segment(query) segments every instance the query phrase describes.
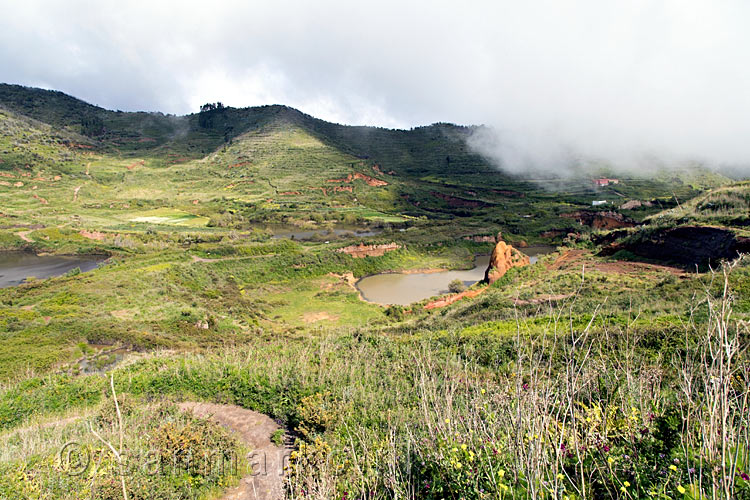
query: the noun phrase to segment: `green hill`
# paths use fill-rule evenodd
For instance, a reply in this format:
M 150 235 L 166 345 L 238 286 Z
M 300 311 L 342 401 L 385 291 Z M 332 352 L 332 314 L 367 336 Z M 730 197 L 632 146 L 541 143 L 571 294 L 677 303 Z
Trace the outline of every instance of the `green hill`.
M 235 228 L 248 227 L 247 221 L 300 224 L 311 222 L 430 220 L 439 234 L 494 233 L 503 229 L 511 238 L 534 240 L 580 230 L 567 214 L 589 208 L 593 199 L 607 199 L 618 205 L 632 199 L 652 201 L 629 214 L 639 220 L 679 200 L 688 200 L 705 189 L 705 183 L 685 181 L 692 173 L 649 179 L 630 175 L 617 185 L 596 189 L 583 171 L 574 179 L 560 180 L 509 177 L 469 148 L 465 141 L 474 128 L 442 123 L 404 131 L 328 123 L 282 105 L 238 109 L 214 105 L 188 116 L 109 111 L 58 92 L 0 84 L 0 103 L 15 120 L 12 132 L 9 119 L 1 140 L 15 142 L 19 133 L 25 136 L 24 148 L 7 149 L 0 158 L 6 170 L 29 168 L 34 174 L 53 168 L 63 177 L 57 185 L 38 184 L 35 194 L 22 189 L 1 190 L 6 214 L 24 222 L 57 224 L 72 217 L 94 227 L 117 228 L 132 215 L 110 212 L 124 206 L 152 209 L 187 210 L 199 218 L 219 220 Z M 56 209 L 35 212 L 28 198 L 34 194 L 46 200 Z M 51 161 L 49 143 L 56 144 L 56 157 L 65 161 Z M 225 215 L 230 207 L 238 217 Z

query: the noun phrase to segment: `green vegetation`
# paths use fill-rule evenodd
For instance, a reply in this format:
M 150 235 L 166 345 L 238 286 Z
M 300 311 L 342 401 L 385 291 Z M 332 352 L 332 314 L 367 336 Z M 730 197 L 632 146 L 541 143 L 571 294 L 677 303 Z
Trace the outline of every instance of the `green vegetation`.
M 176 405 L 168 401 L 139 401 L 127 395 L 119 394 L 116 406 L 111 395 L 86 414 L 68 418 L 61 424 L 46 422 L 38 424 L 45 434 L 41 440 L 35 428 L 17 428 L 3 436 L 0 488 L 1 498 L 123 499 L 123 478 L 127 478 L 124 484 L 129 498 L 194 498 L 212 495 L 235 483 L 244 463 L 240 461 L 242 448 L 225 429 L 209 420 L 196 418 L 179 410 Z M 122 462 L 111 449 L 127 457 Z
M 212 421 L 190 417 L 175 405 L 186 400 L 236 405 L 266 414 L 285 426 L 270 437 L 277 446 L 294 443 L 285 485 L 288 498 L 687 498 L 749 495 L 747 413 L 750 262 L 742 257 L 715 274 L 654 265 L 623 244 L 655 240 L 665 230 L 699 224 L 730 228 L 737 242 L 747 233 L 747 183 L 735 183 L 695 166 L 649 178 L 621 177 L 620 183 L 595 189 L 590 176 L 613 176 L 602 164 L 569 180 L 512 178 L 498 171 L 465 145 L 473 129 L 443 123 L 407 131 L 333 125 L 282 106 L 235 109 L 212 103 L 190 117 L 106 111 L 56 92 L 0 84 L 0 250 L 107 256 L 103 266 L 0 290 L 0 498 L 123 498 L 122 482 L 131 499 L 214 498 L 238 479 L 237 470 L 204 468 L 178 457 L 219 451 L 223 458 L 244 456 L 243 445 Z M 443 308 L 425 309 L 426 302 L 385 308 L 362 300 L 353 282 L 379 272 L 471 268 L 475 254 L 489 254 L 498 231 L 509 244 L 559 244 L 558 250 L 527 267 L 513 268 L 491 286 Z M 579 223 L 575 212 L 618 210 L 614 205 L 591 208 L 593 199 L 635 201 L 620 212 L 646 225 L 606 232 Z M 101 441 L 120 442 L 131 456 L 156 452 L 156 464 L 173 463 L 168 474 L 124 473 L 115 453 Z M 60 451 L 71 440 L 101 460 L 97 473 L 70 475 Z M 695 253 L 688 238 L 673 248 Z M 464 283 L 451 283 L 451 292 L 462 292 Z M 124 420 L 120 428 L 113 388 Z
M 658 222 L 691 223 L 710 224 L 742 228 L 750 227 L 750 182 L 745 181 L 726 185 L 708 192 L 664 213 L 659 214 L 653 218 Z

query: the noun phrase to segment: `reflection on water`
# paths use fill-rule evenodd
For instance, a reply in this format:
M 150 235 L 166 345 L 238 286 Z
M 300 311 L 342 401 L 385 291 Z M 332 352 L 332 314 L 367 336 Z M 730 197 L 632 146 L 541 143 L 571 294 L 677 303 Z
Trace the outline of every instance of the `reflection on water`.
M 454 280 L 459 279 L 468 287 L 483 279 L 489 263 L 489 255 L 476 256 L 474 268 L 470 270 L 407 274 L 399 273 L 384 273 L 366 277 L 358 281 L 356 285 L 362 296 L 367 301 L 387 305 L 393 304 L 400 305 L 406 305 L 439 295 L 448 293 L 448 285 Z M 539 256 L 554 251 L 555 247 L 545 246 L 534 246 L 521 249 L 529 257 L 532 264 L 538 261 Z
M 392 304 L 405 305 L 448 292 L 448 286 L 450 282 L 457 279 L 469 286 L 484 278 L 484 274 L 489 262 L 489 255 L 479 256 L 475 259 L 475 266 L 472 270 L 409 274 L 395 273 L 386 273 L 366 277 L 358 281 L 356 285 L 365 300 L 381 304 Z
M 40 279 L 62 275 L 75 268 L 79 268 L 83 272 L 95 269 L 104 258 L 93 256 L 85 257 L 63 256 L 38 256 L 31 253 L 19 252 L 0 252 L 0 288 L 15 286 L 21 284 L 26 278 L 33 277 Z

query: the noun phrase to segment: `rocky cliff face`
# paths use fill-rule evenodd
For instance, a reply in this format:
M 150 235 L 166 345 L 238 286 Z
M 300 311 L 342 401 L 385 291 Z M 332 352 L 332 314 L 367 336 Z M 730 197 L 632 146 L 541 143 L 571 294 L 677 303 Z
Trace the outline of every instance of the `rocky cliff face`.
M 529 265 L 530 261 L 528 257 L 510 245 L 507 244 L 503 241 L 499 241 L 493 250 L 488 268 L 485 274 L 485 281 L 491 284 L 501 278 L 510 268 Z
M 738 236 L 732 230 L 708 226 L 681 226 L 670 228 L 661 228 L 634 234 L 630 236 L 626 233 L 614 232 L 601 240 L 599 244 L 605 245 L 600 253 L 602 255 L 612 255 L 621 250 L 625 250 L 639 257 L 655 261 L 678 265 L 690 270 L 695 270 L 696 266 L 702 270 L 718 265 L 722 259 L 734 259 L 741 253 L 750 253 L 750 239 Z
M 637 225 L 636 221 L 617 212 L 611 211 L 599 211 L 581 210 L 576 212 L 561 214 L 561 217 L 575 219 L 582 225 L 586 225 L 598 229 L 612 229 L 629 227 L 633 227 Z
M 366 245 L 362 243 L 358 245 L 352 245 L 338 249 L 337 252 L 346 253 L 355 258 L 360 258 L 377 256 L 381 256 L 390 251 L 396 250 L 401 248 L 401 245 L 395 243 L 375 245 Z

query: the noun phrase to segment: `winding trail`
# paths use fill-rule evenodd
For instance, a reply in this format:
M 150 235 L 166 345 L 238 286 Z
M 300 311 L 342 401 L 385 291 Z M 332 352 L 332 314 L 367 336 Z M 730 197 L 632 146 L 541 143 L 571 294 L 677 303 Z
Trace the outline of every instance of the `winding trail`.
M 278 446 L 271 442 L 272 433 L 281 428 L 270 417 L 238 406 L 195 402 L 184 402 L 179 405 L 183 411 L 188 411 L 201 418 L 208 418 L 233 431 L 251 451 L 248 462 L 254 469 L 242 478 L 239 485 L 227 491 L 219 500 L 280 500 L 284 498 L 283 476 L 287 458 L 291 450 L 289 446 Z

